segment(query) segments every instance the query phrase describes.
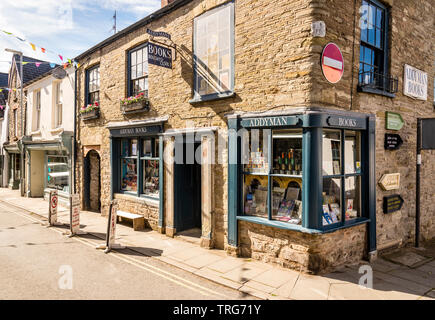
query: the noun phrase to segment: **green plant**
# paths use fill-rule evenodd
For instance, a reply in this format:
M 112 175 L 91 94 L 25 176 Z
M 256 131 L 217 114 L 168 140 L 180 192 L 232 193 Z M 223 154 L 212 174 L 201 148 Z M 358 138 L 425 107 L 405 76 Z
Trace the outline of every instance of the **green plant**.
M 92 104 L 88 104 L 87 106 L 82 106 L 79 112 L 80 112 L 80 114 L 86 113 L 100 108 L 99 104 L 97 101 Z
M 121 99 L 120 102 L 121 106 L 126 105 L 128 105 L 140 102 L 147 101 L 148 99 L 144 94 L 143 92 L 135 96 L 127 97 L 129 98 Z

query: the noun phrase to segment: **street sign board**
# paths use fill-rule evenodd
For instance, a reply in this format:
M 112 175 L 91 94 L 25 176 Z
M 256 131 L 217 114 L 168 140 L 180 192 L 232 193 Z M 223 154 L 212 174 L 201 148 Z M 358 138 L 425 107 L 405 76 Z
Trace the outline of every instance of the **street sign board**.
M 154 37 L 164 37 L 170 39 L 171 39 L 171 35 L 165 32 L 159 31 L 154 31 L 150 29 L 147 28 L 146 31 L 147 34 L 149 34 Z
M 333 83 L 337 83 L 342 77 L 344 70 L 344 60 L 341 52 L 338 46 L 334 43 L 328 43 L 324 48 L 321 57 L 321 63 L 322 71 L 325 77 L 329 82 Z
M 401 138 L 399 134 L 387 134 L 389 133 L 385 134 L 384 147 L 387 150 L 395 150 L 399 149 L 402 144 L 403 144 L 403 140 Z
M 172 69 L 172 49 L 170 48 L 165 47 L 149 42 L 148 45 L 148 63 L 167 68 Z
M 402 206 L 404 202 L 403 198 L 399 195 L 397 194 L 392 195 L 383 197 L 383 211 L 385 214 L 390 213 L 401 210 Z
M 111 248 L 112 246 L 115 242 L 115 235 L 116 229 L 117 215 L 116 206 L 112 204 L 111 203 L 109 210 L 108 230 L 106 237 L 106 244 L 107 248 Z
M 72 196 L 71 194 L 70 211 L 70 222 L 71 230 L 70 230 L 72 234 L 75 234 L 79 231 L 80 227 L 80 201 L 79 194 L 73 194 Z
M 422 119 L 421 122 L 421 128 L 422 132 L 421 136 L 422 138 L 421 145 L 421 149 L 431 150 L 435 150 L 435 118 L 432 118 L 428 119 Z
M 49 202 L 49 224 L 52 225 L 56 223 L 57 221 L 57 216 L 58 198 L 58 194 L 57 190 L 53 190 L 55 191 L 50 191 Z
M 402 117 L 399 113 L 391 112 L 387 111 L 386 114 L 386 129 L 391 130 L 401 130 L 405 122 L 404 121 Z
M 392 173 L 390 174 L 384 174 L 381 178 L 379 182 L 379 183 L 383 190 L 387 191 L 392 190 L 399 189 L 400 185 L 400 173 Z

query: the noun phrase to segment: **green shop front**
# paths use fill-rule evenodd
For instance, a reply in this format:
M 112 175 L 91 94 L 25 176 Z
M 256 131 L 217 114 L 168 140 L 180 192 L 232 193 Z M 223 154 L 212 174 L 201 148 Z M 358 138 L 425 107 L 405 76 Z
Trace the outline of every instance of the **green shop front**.
M 376 251 L 375 204 L 375 120 L 374 115 L 325 109 L 311 109 L 299 108 L 288 111 L 232 115 L 228 117 L 229 141 L 228 244 L 241 255 L 298 269 L 316 273 L 341 264 L 355 262 L 367 257 Z

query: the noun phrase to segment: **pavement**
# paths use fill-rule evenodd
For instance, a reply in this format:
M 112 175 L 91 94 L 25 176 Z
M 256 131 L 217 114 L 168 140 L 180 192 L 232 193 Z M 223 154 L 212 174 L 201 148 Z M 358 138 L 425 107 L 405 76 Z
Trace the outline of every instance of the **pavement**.
M 403 248 L 387 255 L 380 257 L 370 264 L 364 260 L 356 265 L 345 266 L 330 273 L 321 275 L 311 275 L 245 258 L 230 257 L 223 250 L 202 248 L 192 239 L 187 236 L 171 238 L 152 230 L 134 231 L 131 226 L 118 223 L 116 231 L 116 242 L 128 247 L 129 249 L 219 284 L 261 299 L 334 300 L 435 300 L 435 240 L 421 248 Z M 0 188 L 0 203 L 4 202 L 32 213 L 48 218 L 48 202 L 40 198 L 26 198 L 20 196 L 19 191 Z M 93 212 L 81 211 L 80 216 L 81 230 L 98 238 L 104 243 L 107 229 L 107 218 Z M 58 221 L 69 226 L 69 209 L 58 207 Z

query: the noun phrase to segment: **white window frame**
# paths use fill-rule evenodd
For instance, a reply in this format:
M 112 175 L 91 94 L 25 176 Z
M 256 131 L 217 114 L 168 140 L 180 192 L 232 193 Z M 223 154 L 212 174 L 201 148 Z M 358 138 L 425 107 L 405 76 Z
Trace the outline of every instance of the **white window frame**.
M 34 103 L 35 121 L 35 131 L 36 131 L 40 130 L 41 114 L 41 90 L 36 90 L 34 94 Z
M 207 12 L 195 18 L 194 21 L 193 49 L 194 53 L 194 99 L 199 99 L 203 97 L 218 98 L 227 95 L 233 94 L 234 88 L 234 29 L 234 2 L 232 1 Z M 210 55 L 210 47 L 211 37 L 207 30 L 209 22 L 204 21 L 214 19 L 217 21 L 217 37 L 215 46 L 216 50 Z M 217 60 L 215 66 L 217 69 L 217 74 L 210 73 L 210 56 L 215 54 L 217 55 Z M 228 20 L 228 25 L 222 24 L 219 15 L 224 10 L 228 10 L 228 16 L 224 17 Z M 228 41 L 226 48 L 220 47 L 221 37 L 227 31 Z M 206 48 L 201 50 L 199 43 L 201 40 L 206 42 Z M 207 23 L 204 34 L 200 34 L 201 30 L 201 24 Z M 203 84 L 206 88 L 205 91 L 201 90 Z M 226 77 L 227 86 L 223 85 Z M 204 56 L 200 53 L 204 51 Z M 228 58 L 224 59 L 227 54 Z
M 63 114 L 62 110 L 63 106 L 63 94 L 60 81 L 57 81 L 53 83 L 54 113 L 54 128 L 58 128 L 62 126 L 62 118 Z

